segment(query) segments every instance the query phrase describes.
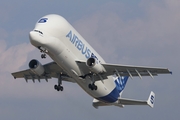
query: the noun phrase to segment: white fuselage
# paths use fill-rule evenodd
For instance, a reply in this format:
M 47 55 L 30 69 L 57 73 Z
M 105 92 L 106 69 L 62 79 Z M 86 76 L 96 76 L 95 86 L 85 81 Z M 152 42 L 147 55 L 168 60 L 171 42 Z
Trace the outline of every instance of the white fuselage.
M 102 100 L 106 102 L 114 102 L 118 99 L 117 95 L 118 94 L 113 92 L 113 91 L 116 87 L 114 80 L 112 76 L 109 76 L 108 79 L 100 80 L 95 82 L 98 88 L 97 90 L 92 90 L 88 88 L 88 85 L 93 81 L 88 77 L 87 76 L 84 80 L 78 76 L 83 76 L 84 74 L 83 72 L 76 62 L 77 61 L 87 61 L 87 59 L 91 57 L 93 53 L 97 58 L 100 63 L 105 63 L 105 62 L 101 56 L 94 50 L 78 32 L 62 17 L 61 16 L 52 14 L 53 15 L 49 15 L 45 16 L 39 20 L 38 21 L 33 31 L 30 32 L 30 42 L 36 47 L 41 47 L 45 48 L 48 52 L 48 54 L 65 72 L 74 79 L 81 88 L 85 90 L 88 94 L 97 99 Z M 116 94 L 115 96 L 112 95 Z M 41 31 L 39 32 L 36 31 Z

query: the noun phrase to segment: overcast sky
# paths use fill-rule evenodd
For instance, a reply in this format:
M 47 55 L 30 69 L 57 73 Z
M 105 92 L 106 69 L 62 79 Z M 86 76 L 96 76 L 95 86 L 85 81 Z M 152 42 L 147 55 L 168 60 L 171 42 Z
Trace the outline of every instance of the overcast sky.
M 180 64 L 180 1 L 178 0 L 91 0 L 87 1 L 83 0 L 41 0 L 34 2 L 31 0 L 1 0 L 0 3 L 0 86 L 0 119 L 3 120 L 55 120 L 59 119 L 64 120 L 66 119 L 85 120 L 99 119 L 104 120 L 123 119 L 127 120 L 131 119 L 142 119 L 150 120 L 155 119 L 172 120 L 176 120 L 180 118 L 179 109 L 180 111 L 180 94 L 179 92 L 180 76 L 179 72 Z M 53 61 L 48 57 L 45 61 L 40 58 L 40 52 L 31 45 L 29 41 L 28 34 L 34 27 L 37 20 L 43 16 L 52 13 L 59 14 L 66 18 L 75 28 L 95 49 L 108 63 L 139 65 L 161 67 L 166 67 L 173 71 L 173 75 L 160 75 L 152 79 L 149 77 L 143 77 L 143 80 L 137 78 L 129 79 L 122 97 L 137 99 L 147 99 L 151 90 L 156 94 L 155 106 L 152 110 L 149 106 L 125 106 L 125 108 L 111 107 L 102 107 L 97 110 L 92 107 L 92 102 L 93 98 L 86 94 L 77 84 L 63 82 L 64 92 L 56 92 L 53 87 L 57 82 L 55 78 L 46 83 L 45 81 L 33 83 L 31 80 L 27 85 L 24 79 L 18 79 L 14 80 L 10 73 L 21 70 L 27 69 L 29 61 L 34 58 L 44 63 Z

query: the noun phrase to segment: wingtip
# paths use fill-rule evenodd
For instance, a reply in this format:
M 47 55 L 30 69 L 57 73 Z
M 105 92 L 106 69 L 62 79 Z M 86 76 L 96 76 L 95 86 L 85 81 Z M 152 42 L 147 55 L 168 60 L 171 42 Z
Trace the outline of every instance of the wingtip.
M 14 79 L 16 79 L 16 76 L 13 75 L 13 73 L 11 73 Z

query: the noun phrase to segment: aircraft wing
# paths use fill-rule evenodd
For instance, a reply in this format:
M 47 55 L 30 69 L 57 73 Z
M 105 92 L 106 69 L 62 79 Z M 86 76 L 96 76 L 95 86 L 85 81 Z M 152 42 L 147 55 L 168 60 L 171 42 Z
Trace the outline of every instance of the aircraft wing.
M 12 75 L 15 79 L 18 78 L 23 78 L 27 81 L 26 82 L 29 80 L 32 80 L 34 83 L 36 79 L 37 80 L 40 82 L 41 79 L 46 79 L 44 80 L 48 81 L 48 79 L 54 78 L 58 78 L 58 74 L 60 74 L 61 72 L 62 76 L 62 80 L 65 81 L 71 82 L 75 82 L 71 77 L 66 74 L 66 72 L 65 72 L 54 62 L 50 62 L 50 63 L 43 65 L 44 69 L 45 69 L 45 73 L 44 74 L 40 76 L 36 74 L 29 69 L 17 72 L 12 73 Z
M 139 76 L 141 79 L 143 75 L 144 76 L 151 76 L 153 79 L 153 76 L 157 76 L 159 74 L 171 74 L 173 73 L 166 68 L 150 67 L 140 66 L 124 65 L 112 64 L 104 63 L 106 64 L 101 64 L 105 69 L 107 71 L 101 74 L 103 78 L 107 77 L 108 76 L 116 74 L 116 75 L 123 76 L 130 76 L 132 78 L 134 76 Z M 85 73 L 86 74 L 90 73 L 90 69 L 87 67 L 86 62 L 79 61 L 77 62 L 80 67 Z
M 102 64 L 107 71 L 107 75 L 113 75 L 111 74 L 116 73 L 122 76 L 130 76 L 132 78 L 134 76 L 139 76 L 141 79 L 141 76 L 152 76 L 150 77 L 157 76 L 159 74 L 172 74 L 172 72 L 171 72 L 166 68 L 149 67 L 142 66 L 138 66 L 122 65 L 106 64 Z

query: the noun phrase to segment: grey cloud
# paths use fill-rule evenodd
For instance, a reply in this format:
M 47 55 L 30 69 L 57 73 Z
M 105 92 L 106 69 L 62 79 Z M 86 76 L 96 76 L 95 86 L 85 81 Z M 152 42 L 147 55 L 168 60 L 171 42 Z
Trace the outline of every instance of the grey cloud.
M 19 45 L 11 47 L 12 48 L 9 48 L 6 50 L 2 52 L 1 53 L 0 65 L 2 69 L 1 70 L 1 71 L 5 71 L 12 72 L 16 70 L 18 70 L 19 66 L 20 67 L 26 62 L 28 53 L 32 51 L 34 48 L 29 44 L 24 43 L 24 44 Z
M 113 53 L 112 58 L 116 58 L 116 63 L 117 62 L 121 62 L 117 58 L 121 57 L 127 60 L 130 55 L 138 59 L 141 55 L 141 59 L 149 56 L 152 57 L 156 56 L 163 55 L 166 49 L 166 54 L 170 54 L 172 52 L 177 52 L 172 49 L 174 47 L 178 49 L 179 40 L 177 39 L 180 37 L 178 33 L 179 29 L 179 23 L 177 13 L 179 12 L 174 7 L 167 4 L 166 8 L 152 4 L 146 11 L 146 15 L 140 18 L 136 19 L 132 19 L 125 21 L 122 20 L 122 17 L 115 13 L 104 10 L 96 13 L 81 20 L 75 23 L 78 29 L 93 46 L 109 61 L 115 61 L 108 57 L 106 57 Z M 107 48 L 106 52 L 103 50 Z

